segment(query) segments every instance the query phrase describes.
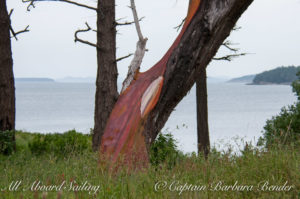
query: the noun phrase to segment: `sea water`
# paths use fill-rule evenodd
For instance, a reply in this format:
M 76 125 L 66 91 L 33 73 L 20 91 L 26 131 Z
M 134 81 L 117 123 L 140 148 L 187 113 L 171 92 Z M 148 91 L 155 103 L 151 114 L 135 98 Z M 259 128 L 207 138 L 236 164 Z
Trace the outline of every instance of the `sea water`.
M 282 107 L 292 104 L 296 101 L 296 97 L 292 92 L 291 86 L 283 85 L 248 85 L 236 83 L 210 83 L 208 86 L 208 96 L 209 128 L 211 145 L 215 145 L 218 148 L 224 149 L 229 144 L 237 146 L 242 144 L 241 140 L 255 143 L 262 134 L 263 127 L 265 124 L 266 120 L 279 113 Z M 89 133 L 94 124 L 94 107 L 95 85 L 91 83 L 69 83 L 47 82 L 16 82 L 16 129 L 25 131 L 46 133 L 63 132 L 72 129 L 85 133 Z M 182 100 L 171 115 L 163 130 L 164 133 L 171 132 L 177 141 L 179 149 L 185 152 L 192 152 L 197 150 L 196 96 L 195 93 L 195 87 L 193 87 L 186 97 Z

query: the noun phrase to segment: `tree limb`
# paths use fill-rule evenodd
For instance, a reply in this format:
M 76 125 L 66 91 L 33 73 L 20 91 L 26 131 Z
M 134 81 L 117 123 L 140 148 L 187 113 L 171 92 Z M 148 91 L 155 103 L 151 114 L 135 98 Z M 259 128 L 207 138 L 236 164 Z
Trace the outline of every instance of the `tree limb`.
M 222 61 L 232 61 L 232 59 L 238 57 L 247 55 L 247 53 L 241 53 L 239 54 L 232 54 L 221 57 L 216 58 L 216 57 L 211 60 Z
M 11 9 L 9 13 L 9 18 L 10 18 L 14 10 L 15 9 Z
M 134 0 L 130 0 L 131 3 L 131 7 L 133 15 L 135 25 L 138 36 L 140 41 L 144 40 L 144 38 L 142 34 L 140 26 L 138 17 L 136 9 L 135 2 Z
M 9 28 L 13 36 L 9 38 L 16 38 L 14 39 L 18 40 L 17 35 L 20 34 L 27 32 L 29 32 L 29 25 L 24 29 L 17 32 L 15 32 L 11 25 L 11 23 Z M 11 9 L 8 15 L 9 17 L 10 19 L 13 13 L 14 9 Z
M 227 40 L 220 46 L 223 46 L 232 52 L 236 53 L 234 54 L 231 54 L 220 57 L 216 57 L 212 58 L 212 60 L 219 61 L 229 61 L 229 62 L 233 60 L 235 58 L 249 54 L 250 53 L 237 53 L 239 50 L 238 48 L 234 48 L 230 46 L 235 44 L 232 43 L 228 40 Z
M 233 44 L 234 46 L 234 44 L 227 40 L 228 41 L 226 41 L 221 45 L 227 48 L 229 50 L 234 52 L 238 52 L 239 50 L 240 49 L 231 47 Z
M 177 26 L 173 28 L 177 30 L 177 33 L 183 25 L 186 19 L 185 17 L 180 24 Z
M 118 62 L 124 59 L 128 58 L 134 54 L 131 53 L 127 55 L 119 58 L 115 60 L 117 61 L 115 62 Z
M 35 0 L 22 0 L 23 3 L 29 3 L 29 5 L 27 7 L 27 11 L 30 11 L 31 6 L 33 8 L 35 8 L 34 1 Z
M 144 56 L 146 51 L 146 44 L 148 39 L 143 37 L 140 26 L 138 17 L 134 0 L 130 0 L 131 4 L 130 8 L 132 9 L 133 16 L 136 29 L 139 39 L 136 45 L 136 50 L 133 59 L 130 64 L 128 71 L 127 76 L 123 83 L 123 87 L 122 88 L 121 93 L 126 90 L 126 89 L 130 84 L 134 78 L 135 74 L 138 72 Z
M 129 22 L 127 21 L 126 21 L 122 23 L 116 22 L 117 27 L 118 26 L 131 25 L 135 23 L 134 21 Z M 146 17 L 143 17 L 138 20 L 141 21 Z
M 87 22 L 85 23 L 88 29 L 80 29 L 76 31 L 74 35 L 75 39 L 74 41 L 76 42 L 80 42 L 97 48 L 99 47 L 95 44 L 85 40 L 83 40 L 79 38 L 78 37 L 78 33 L 83 32 L 87 32 L 92 30 L 90 26 L 89 26 Z
M 98 11 L 98 9 L 94 7 L 79 3 L 75 2 L 76 1 L 64 0 L 22 0 L 23 3 L 27 3 L 31 2 L 30 3 L 27 7 L 27 11 L 30 11 L 30 7 L 36 8 L 35 7 L 34 2 L 41 1 L 57 1 L 69 3 L 77 6 L 82 7 L 96 11 Z
M 11 38 L 13 37 L 14 38 L 17 40 L 18 40 L 17 35 L 27 32 L 29 32 L 29 28 L 28 30 L 29 26 L 29 25 L 24 29 L 17 32 L 14 31 L 11 25 L 10 26 L 10 30 L 13 36 Z

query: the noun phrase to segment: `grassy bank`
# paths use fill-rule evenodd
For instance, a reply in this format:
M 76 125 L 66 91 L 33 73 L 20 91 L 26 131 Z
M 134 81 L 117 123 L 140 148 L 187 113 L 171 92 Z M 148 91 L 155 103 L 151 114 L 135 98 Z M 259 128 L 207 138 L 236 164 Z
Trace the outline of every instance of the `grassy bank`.
M 147 169 L 130 175 L 122 171 L 112 176 L 97 165 L 99 155 L 88 150 L 78 154 L 71 153 L 63 156 L 58 156 L 54 154 L 33 154 L 27 144 L 35 138 L 32 134 L 18 132 L 16 136 L 17 144 L 17 152 L 9 156 L 0 156 L 0 199 L 11 198 L 81 198 L 85 199 L 90 198 L 170 198 L 275 198 L 300 198 L 300 151 L 292 148 L 280 147 L 273 148 L 266 152 L 262 152 L 255 149 L 250 149 L 242 152 L 242 155 L 212 151 L 208 160 L 194 155 L 185 155 L 180 157 L 174 167 L 170 169 L 168 165 L 151 166 Z M 42 190 L 50 187 L 54 190 L 50 191 Z

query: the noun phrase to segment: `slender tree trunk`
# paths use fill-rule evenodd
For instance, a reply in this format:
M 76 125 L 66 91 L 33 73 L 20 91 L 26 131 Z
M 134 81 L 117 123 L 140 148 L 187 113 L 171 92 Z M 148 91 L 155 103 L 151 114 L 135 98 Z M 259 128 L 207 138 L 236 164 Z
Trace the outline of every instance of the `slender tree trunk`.
M 207 79 L 206 68 L 201 68 L 200 75 L 198 79 L 197 77 L 196 84 L 196 95 L 197 101 L 196 99 L 197 105 L 197 126 L 198 146 L 198 154 L 203 153 L 206 159 L 210 150 L 209 130 L 208 123 L 208 111 L 207 90 Z
M 15 91 L 13 69 L 13 64 L 11 48 L 10 31 L 10 18 L 7 11 L 6 0 L 1 0 L 0 3 L 0 131 L 11 131 L 15 130 Z M 15 149 L 15 136 L 13 131 L 13 134 L 10 141 L 14 142 L 14 151 Z
M 0 131 L 11 130 L 15 130 L 15 89 L 14 84 L 13 65 L 12 54 L 11 50 L 10 29 L 10 19 L 8 15 L 6 4 L 6 0 L 1 0 L 0 3 Z
M 116 101 L 118 97 L 117 84 L 117 78 L 118 76 L 116 60 L 116 37 L 115 14 L 115 0 L 98 0 L 97 23 L 97 61 L 98 67 L 96 84 L 95 107 L 94 121 L 93 144 L 93 150 L 96 151 L 98 150 L 101 142 L 101 138 L 107 121 Z

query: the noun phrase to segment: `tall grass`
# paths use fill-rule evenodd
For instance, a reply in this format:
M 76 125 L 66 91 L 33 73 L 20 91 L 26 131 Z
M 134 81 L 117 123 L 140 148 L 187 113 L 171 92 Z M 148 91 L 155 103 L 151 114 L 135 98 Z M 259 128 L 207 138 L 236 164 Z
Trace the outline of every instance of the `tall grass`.
M 219 152 L 213 149 L 207 160 L 194 154 L 183 155 L 171 169 L 169 164 L 162 164 L 129 174 L 123 170 L 113 174 L 98 166 L 98 154 L 87 150 L 83 153 L 71 153 L 63 157 L 52 154 L 36 155 L 31 153 L 28 147 L 28 142 L 33 139 L 32 134 L 17 133 L 17 152 L 9 156 L 0 156 L 0 199 L 31 198 L 80 198 L 84 199 L 91 198 L 163 198 L 213 198 L 269 198 L 300 198 L 300 150 L 290 147 L 274 147 L 265 152 L 254 148 L 248 148 L 239 155 L 228 152 Z M 40 181 L 40 189 L 44 185 L 60 185 L 64 183 L 61 190 L 46 191 L 42 190 L 30 190 L 32 184 Z M 21 181 L 20 185 L 16 191 L 9 191 L 9 185 Z M 284 185 L 291 186 L 289 190 L 272 190 Z M 94 186 L 90 194 L 87 190 L 88 185 Z M 86 188 L 80 187 L 86 182 Z M 95 191 L 97 185 L 99 189 Z

